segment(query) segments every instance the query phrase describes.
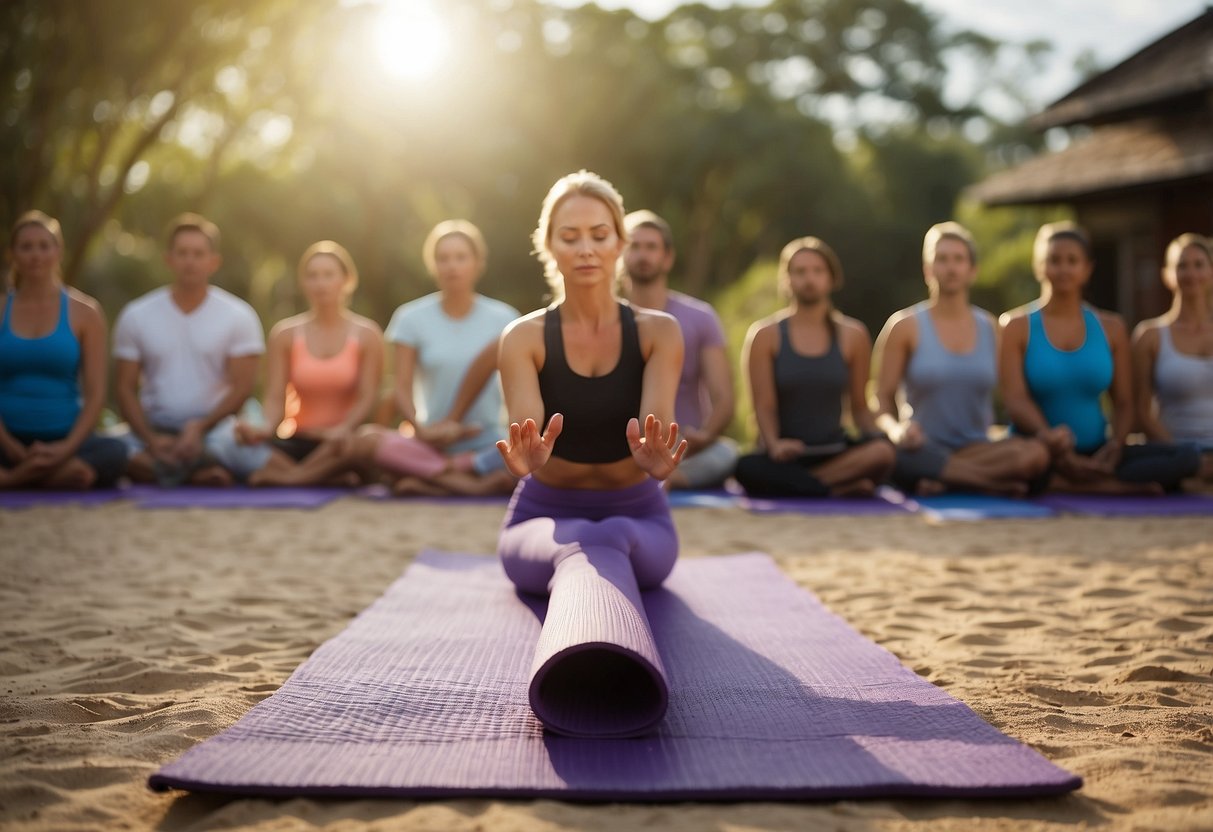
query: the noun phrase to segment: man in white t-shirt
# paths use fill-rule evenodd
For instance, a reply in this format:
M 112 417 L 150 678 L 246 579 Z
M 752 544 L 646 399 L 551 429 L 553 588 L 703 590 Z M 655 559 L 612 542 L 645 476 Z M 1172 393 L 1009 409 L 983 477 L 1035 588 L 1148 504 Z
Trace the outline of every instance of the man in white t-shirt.
M 128 470 L 133 480 L 171 485 L 183 483 L 225 485 L 247 476 L 255 462 L 251 449 L 238 445 L 220 423 L 237 413 L 253 391 L 259 359 L 265 348 L 262 326 L 250 304 L 208 282 L 221 264 L 218 227 L 199 215 L 184 214 L 171 224 L 165 258 L 174 281 L 133 301 L 122 310 L 115 325 L 113 354 L 116 360 L 116 394 L 121 411 L 130 428 L 124 437 L 131 454 Z

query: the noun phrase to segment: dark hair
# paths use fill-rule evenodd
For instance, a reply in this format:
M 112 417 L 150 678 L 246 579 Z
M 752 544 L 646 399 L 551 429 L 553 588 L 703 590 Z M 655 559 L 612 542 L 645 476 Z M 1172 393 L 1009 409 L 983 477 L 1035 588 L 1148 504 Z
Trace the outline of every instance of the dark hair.
M 1064 239 L 1074 241 L 1081 246 L 1088 261 L 1094 261 L 1093 248 L 1089 234 L 1080 226 L 1073 222 L 1063 221 L 1043 225 L 1038 232 L 1034 243 L 1033 258 L 1034 262 L 1041 263 L 1046 259 L 1049 245 L 1055 241 Z
M 964 244 L 968 251 L 972 265 L 977 265 L 977 254 L 975 241 L 971 233 L 962 225 L 953 220 L 933 225 L 925 234 L 923 248 L 923 262 L 927 263 L 933 261 L 939 242 L 945 239 L 952 239 Z
M 777 276 L 781 283 L 788 279 L 790 262 L 801 251 L 808 250 L 820 255 L 826 263 L 831 276 L 832 289 L 838 289 L 843 285 L 844 277 L 841 262 L 834 250 L 822 240 L 813 236 L 807 236 L 793 240 L 783 247 L 780 255 Z
M 203 234 L 207 239 L 213 251 L 218 252 L 220 247 L 220 233 L 218 228 L 214 223 L 195 213 L 185 213 L 178 216 L 170 223 L 166 237 L 167 248 L 171 249 L 178 235 L 185 232 L 195 232 Z
M 647 209 L 642 209 L 627 214 L 625 218 L 625 227 L 629 233 L 640 227 L 650 228 L 658 232 L 662 238 L 665 250 L 671 252 L 674 248 L 674 242 L 671 227 L 662 217 Z

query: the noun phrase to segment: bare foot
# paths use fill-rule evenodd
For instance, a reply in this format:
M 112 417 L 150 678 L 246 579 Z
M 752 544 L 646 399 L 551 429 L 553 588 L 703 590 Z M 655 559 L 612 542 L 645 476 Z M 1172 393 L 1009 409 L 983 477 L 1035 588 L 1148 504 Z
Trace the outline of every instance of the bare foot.
M 56 489 L 71 490 L 87 490 L 93 485 L 96 479 L 96 474 L 95 470 L 78 458 L 71 458 L 49 476 L 43 479 L 40 484 L 44 487 Z
M 854 498 L 862 498 L 874 496 L 876 487 L 874 482 L 869 479 L 860 479 L 844 485 L 831 489 L 831 496 Z
M 940 495 L 946 491 L 946 486 L 940 481 L 926 478 L 922 478 L 917 483 L 915 489 L 916 496 L 924 497 L 928 497 Z
M 196 485 L 208 487 L 227 487 L 233 485 L 233 476 L 220 465 L 212 465 L 201 468 L 190 475 L 188 482 L 192 485 Z
M 399 497 L 416 496 L 447 496 L 449 493 L 417 477 L 404 476 L 397 480 L 392 486 L 392 494 Z
M 355 471 L 347 471 L 336 475 L 324 480 L 323 485 L 331 487 L 344 488 L 358 488 L 363 483 L 360 477 Z
M 272 479 L 263 467 L 251 473 L 246 480 L 247 485 L 251 487 L 267 487 L 275 485 Z

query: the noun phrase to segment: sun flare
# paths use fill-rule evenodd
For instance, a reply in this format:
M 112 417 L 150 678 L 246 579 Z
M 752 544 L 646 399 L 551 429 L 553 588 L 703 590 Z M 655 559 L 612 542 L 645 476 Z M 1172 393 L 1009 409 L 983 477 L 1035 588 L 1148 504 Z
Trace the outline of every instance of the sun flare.
M 418 80 L 432 75 L 442 63 L 448 51 L 449 41 L 446 25 L 424 0 L 396 0 L 384 4 L 375 27 L 374 36 L 376 53 L 385 73 L 396 78 Z

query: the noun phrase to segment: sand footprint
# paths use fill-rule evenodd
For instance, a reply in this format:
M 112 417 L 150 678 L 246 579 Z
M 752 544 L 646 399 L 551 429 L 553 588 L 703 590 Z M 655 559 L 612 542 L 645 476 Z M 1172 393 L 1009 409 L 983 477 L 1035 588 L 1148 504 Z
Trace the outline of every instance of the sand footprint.
M 1209 625 L 1201 622 L 1195 622 L 1180 618 L 1167 618 L 1156 622 L 1156 626 L 1174 632 L 1193 632 Z

